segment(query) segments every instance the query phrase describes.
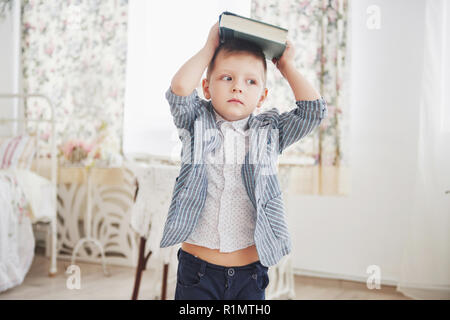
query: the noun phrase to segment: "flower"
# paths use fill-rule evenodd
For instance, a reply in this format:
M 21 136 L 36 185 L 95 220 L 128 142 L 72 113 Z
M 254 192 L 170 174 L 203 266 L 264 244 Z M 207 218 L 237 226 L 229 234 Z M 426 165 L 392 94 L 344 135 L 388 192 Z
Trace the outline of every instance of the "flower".
M 68 140 L 60 146 L 60 156 L 71 163 L 75 163 L 90 167 L 94 166 L 97 161 L 102 163 L 104 165 L 116 165 L 121 163 L 121 156 L 117 153 L 120 147 L 114 138 L 110 128 L 108 128 L 108 124 L 106 121 L 102 121 L 96 128 L 97 135 L 95 140 L 90 143 L 77 139 Z
M 64 143 L 60 148 L 60 150 L 65 159 L 73 163 L 81 162 L 88 157 L 88 154 L 93 150 L 93 145 L 80 140 L 74 139 L 76 140 L 69 140 Z

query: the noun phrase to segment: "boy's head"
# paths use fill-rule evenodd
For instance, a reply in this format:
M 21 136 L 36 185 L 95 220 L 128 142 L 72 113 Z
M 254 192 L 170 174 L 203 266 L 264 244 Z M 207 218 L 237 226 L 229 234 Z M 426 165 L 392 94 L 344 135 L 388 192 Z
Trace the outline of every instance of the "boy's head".
M 229 121 L 235 121 L 245 118 L 257 108 L 261 107 L 263 102 L 267 96 L 266 79 L 266 72 L 267 68 L 266 61 L 264 54 L 258 46 L 246 41 L 234 39 L 220 44 L 216 50 L 211 60 L 207 70 L 207 78 L 202 80 L 202 85 L 205 98 L 210 99 L 216 112 L 220 114 L 223 118 Z

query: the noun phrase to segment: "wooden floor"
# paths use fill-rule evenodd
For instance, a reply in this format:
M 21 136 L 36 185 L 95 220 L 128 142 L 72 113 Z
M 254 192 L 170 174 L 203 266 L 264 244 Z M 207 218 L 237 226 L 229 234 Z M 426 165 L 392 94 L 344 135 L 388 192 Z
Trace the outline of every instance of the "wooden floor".
M 47 277 L 49 262 L 49 258 L 36 254 L 30 269 L 21 285 L 10 289 L 0 294 L 0 300 L 9 299 L 98 299 L 127 300 L 131 298 L 135 274 L 135 268 L 110 266 L 111 277 L 105 277 L 100 264 L 77 263 L 82 271 L 81 288 L 72 290 L 68 289 L 66 284 L 68 277 L 64 272 L 71 263 L 67 261 L 58 260 L 58 274 L 54 277 Z M 410 299 L 395 290 L 395 287 L 382 285 L 380 289 L 369 290 L 364 283 L 342 280 L 328 279 L 300 276 L 295 276 L 295 285 L 296 299 L 303 300 L 332 300 L 363 300 L 382 299 L 389 300 L 393 299 L 400 300 Z M 155 282 L 155 276 L 150 270 L 146 270 L 142 278 L 139 299 L 146 300 L 154 298 L 155 288 L 152 287 Z

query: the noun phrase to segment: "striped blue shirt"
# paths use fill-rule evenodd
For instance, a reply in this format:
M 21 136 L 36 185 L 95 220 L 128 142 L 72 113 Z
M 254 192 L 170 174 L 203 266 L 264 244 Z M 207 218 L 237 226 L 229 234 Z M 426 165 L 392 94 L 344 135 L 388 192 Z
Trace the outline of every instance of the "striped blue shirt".
M 249 128 L 249 148 L 241 168 L 242 180 L 248 196 L 256 211 L 256 224 L 254 238 L 260 261 L 265 267 L 277 264 L 282 257 L 291 252 L 291 240 L 284 217 L 284 205 L 276 168 L 277 157 L 289 146 L 312 132 L 327 115 L 327 105 L 323 97 L 312 101 L 296 101 L 296 108 L 290 111 L 281 113 L 275 107 L 257 115 L 250 114 L 248 122 Z M 172 116 L 182 142 L 180 173 L 175 182 L 172 198 L 161 241 L 160 247 L 168 247 L 185 241 L 194 229 L 205 204 L 208 184 L 205 163 L 205 155 L 216 149 L 220 141 L 219 131 L 211 102 L 200 98 L 195 90 L 188 96 L 176 96 L 169 87 L 166 94 Z

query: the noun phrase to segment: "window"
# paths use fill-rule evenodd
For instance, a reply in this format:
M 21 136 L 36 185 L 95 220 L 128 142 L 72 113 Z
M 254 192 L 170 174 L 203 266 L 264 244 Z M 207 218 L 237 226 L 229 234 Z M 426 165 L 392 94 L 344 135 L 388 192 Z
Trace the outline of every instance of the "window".
M 130 153 L 148 153 L 158 155 L 180 155 L 181 143 L 178 138 L 178 133 L 172 119 L 167 101 L 165 97 L 165 91 L 169 88 L 171 79 L 179 68 L 202 47 L 206 40 L 211 26 L 218 20 L 220 13 L 227 10 L 241 15 L 250 16 L 250 0 L 240 1 L 206 1 L 176 1 L 172 0 L 158 1 L 130 0 L 129 4 L 127 70 L 127 78 L 125 100 L 123 150 L 125 154 Z

